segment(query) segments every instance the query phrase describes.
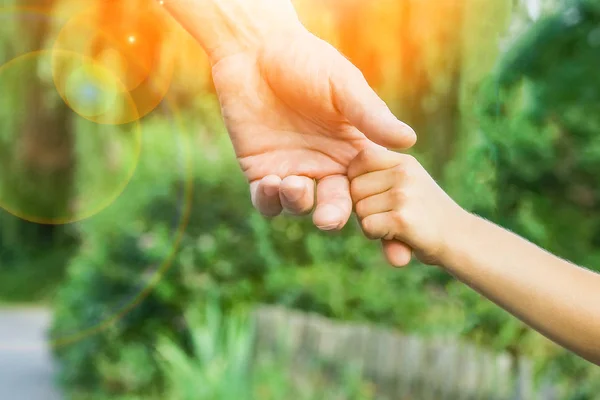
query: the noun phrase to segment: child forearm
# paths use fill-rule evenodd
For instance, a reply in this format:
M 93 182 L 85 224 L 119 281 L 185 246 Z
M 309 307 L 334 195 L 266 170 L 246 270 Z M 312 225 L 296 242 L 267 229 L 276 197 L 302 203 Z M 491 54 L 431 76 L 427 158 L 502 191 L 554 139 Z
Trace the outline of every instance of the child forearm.
M 349 171 L 355 208 L 365 234 L 372 239 L 397 240 L 410 246 L 421 261 L 442 266 L 459 279 L 559 344 L 600 365 L 600 275 L 576 266 L 558 258 L 517 236 L 461 209 L 436 183 L 420 164 L 413 157 L 386 151 L 369 149 L 362 152 L 350 165 Z
M 256 47 L 270 36 L 275 34 L 280 35 L 301 28 L 301 24 L 290 0 L 164 0 L 163 5 L 184 28 L 194 36 L 205 49 L 213 63 L 226 56 L 247 49 Z
M 440 261 L 449 272 L 474 289 L 510 312 L 549 338 L 596 364 L 600 364 L 600 275 L 574 265 L 558 258 L 517 236 L 476 216 L 465 214 L 464 225 L 456 227 L 456 234 L 449 244 L 447 252 L 441 256 Z

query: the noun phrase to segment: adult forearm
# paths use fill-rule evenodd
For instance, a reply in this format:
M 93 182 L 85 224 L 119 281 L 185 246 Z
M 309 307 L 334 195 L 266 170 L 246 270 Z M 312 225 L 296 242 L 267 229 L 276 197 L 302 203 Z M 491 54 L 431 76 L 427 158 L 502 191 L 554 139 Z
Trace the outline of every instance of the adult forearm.
M 465 225 L 457 228 L 458 231 L 441 261 L 450 273 L 551 339 L 593 362 L 600 364 L 600 275 L 574 265 L 558 258 L 517 236 L 476 216 L 468 215 L 464 217 Z
M 257 48 L 263 42 L 273 35 L 281 35 L 303 28 L 290 0 L 164 0 L 164 6 L 183 27 L 194 36 L 205 49 L 213 63 L 217 62 L 224 57 L 245 50 Z

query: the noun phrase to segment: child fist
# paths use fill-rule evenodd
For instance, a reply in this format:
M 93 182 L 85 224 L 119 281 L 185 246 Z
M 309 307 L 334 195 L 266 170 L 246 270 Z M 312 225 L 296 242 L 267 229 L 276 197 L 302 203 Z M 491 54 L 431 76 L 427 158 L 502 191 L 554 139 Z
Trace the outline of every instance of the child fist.
M 461 229 L 461 218 L 465 213 L 439 186 L 415 158 L 409 155 L 397 153 L 383 149 L 369 148 L 360 153 L 350 164 L 347 176 L 351 182 L 351 193 L 356 213 L 366 236 L 371 239 L 383 239 L 388 259 L 397 266 L 404 266 L 410 259 L 410 252 L 407 257 L 400 254 L 403 243 L 412 249 L 419 260 L 425 263 L 438 265 L 447 249 L 449 240 L 457 229 Z

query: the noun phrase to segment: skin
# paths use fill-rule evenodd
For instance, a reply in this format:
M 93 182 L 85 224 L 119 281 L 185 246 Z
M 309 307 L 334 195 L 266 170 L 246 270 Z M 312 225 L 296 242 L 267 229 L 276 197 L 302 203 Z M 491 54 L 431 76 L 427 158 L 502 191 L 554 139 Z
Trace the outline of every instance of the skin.
M 198 41 L 206 50 L 211 61 L 214 81 L 222 109 L 222 114 L 241 167 L 250 183 L 253 204 L 266 217 L 278 216 L 282 211 L 298 216 L 312 213 L 315 225 L 323 230 L 338 230 L 343 228 L 351 216 L 352 208 L 347 171 L 349 163 L 364 149 L 381 146 L 398 149 L 409 149 L 416 141 L 416 132 L 395 117 L 386 105 L 369 86 L 361 72 L 333 47 L 306 30 L 299 21 L 290 2 L 286 0 L 173 0 L 165 2 L 165 7 Z M 410 249 L 400 242 L 384 244 L 389 259 L 400 261 L 410 259 Z
M 285 0 L 166 0 L 164 6 L 206 49 L 213 67 L 213 75 L 224 118 L 240 164 L 250 183 L 253 203 L 265 216 L 276 216 L 284 210 L 299 215 L 310 213 L 316 204 L 313 220 L 323 230 L 341 229 L 348 220 L 354 207 L 366 236 L 372 239 L 383 239 L 387 258 L 394 266 L 406 266 L 414 253 L 424 263 L 438 265 L 548 337 L 592 362 L 600 363 L 600 276 L 562 260 L 509 232 L 464 211 L 442 190 L 414 158 L 381 148 L 409 148 L 416 142 L 416 135 L 409 127 L 396 119 L 385 104 L 368 85 L 360 72 L 333 47 L 306 31 L 299 22 L 291 4 Z
M 350 165 L 348 173 L 355 208 L 365 235 L 372 239 L 398 240 L 410 246 L 421 261 L 440 266 L 463 282 L 508 311 L 550 339 L 590 361 L 600 366 L 600 275 L 562 260 L 510 232 L 465 211 L 448 196 L 413 157 L 381 149 L 370 149 L 360 153 Z M 406 263 L 395 263 L 397 267 Z

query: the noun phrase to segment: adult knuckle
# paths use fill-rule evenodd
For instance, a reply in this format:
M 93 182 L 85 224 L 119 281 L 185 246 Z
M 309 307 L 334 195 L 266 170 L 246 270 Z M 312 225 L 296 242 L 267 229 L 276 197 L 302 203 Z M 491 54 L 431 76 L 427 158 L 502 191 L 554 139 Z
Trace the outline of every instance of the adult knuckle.
M 362 165 L 368 164 L 374 157 L 374 152 L 371 148 L 367 148 L 363 150 L 362 150 L 359 155 L 359 159 Z

